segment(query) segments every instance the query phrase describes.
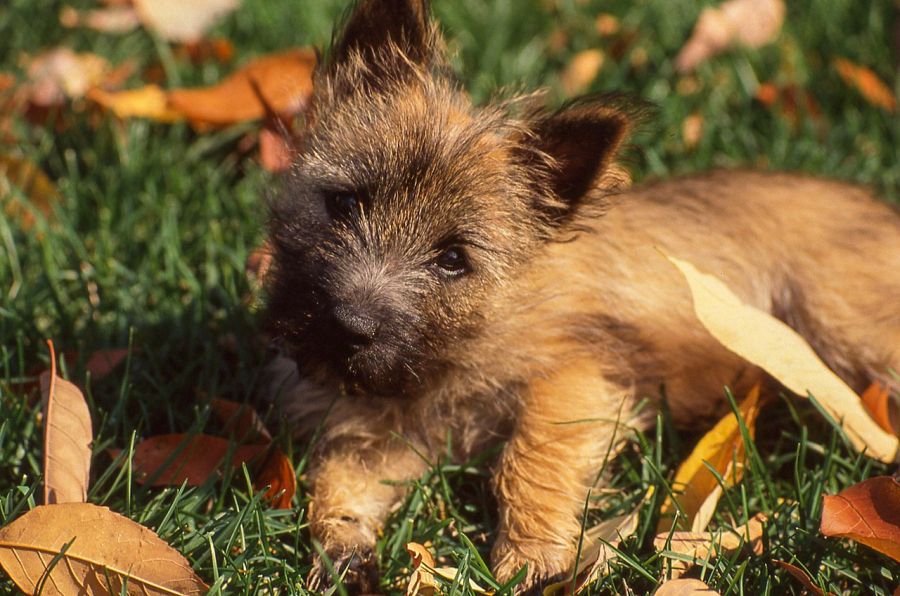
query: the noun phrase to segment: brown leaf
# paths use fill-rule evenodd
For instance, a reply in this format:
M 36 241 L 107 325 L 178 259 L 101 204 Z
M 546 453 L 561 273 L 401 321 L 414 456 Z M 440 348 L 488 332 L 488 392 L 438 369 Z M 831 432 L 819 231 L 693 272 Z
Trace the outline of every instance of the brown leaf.
M 406 549 L 412 560 L 413 570 L 407 586 L 407 596 L 431 596 L 439 592 L 440 587 L 434 577 L 435 560 L 429 551 L 425 546 L 414 542 L 406 543 Z
M 595 31 L 601 36 L 605 37 L 615 35 L 621 28 L 621 24 L 618 18 L 612 14 L 604 13 L 599 13 L 595 19 Z
M 719 594 L 702 581 L 697 579 L 675 579 L 664 582 L 655 593 L 655 596 L 711 596 Z
M 212 477 L 220 473 L 227 456 L 231 454 L 231 464 L 236 467 L 248 462 L 266 452 L 267 446 L 263 445 L 236 446 L 225 439 L 204 435 L 169 434 L 151 437 L 139 443 L 135 448 L 133 460 L 136 481 L 141 484 L 150 482 L 152 486 L 178 486 L 186 482 L 188 486 L 201 486 Z
M 740 45 L 755 48 L 768 44 L 779 34 L 784 20 L 785 10 L 784 0 L 728 0 L 717 7 L 705 9 L 701 14 L 691 36 L 676 58 L 676 67 L 678 71 L 684 73 L 692 70 L 701 63 L 735 45 Z
M 69 28 L 84 27 L 107 33 L 114 33 L 118 34 L 130 32 L 140 26 L 140 21 L 133 7 L 129 6 L 120 6 L 81 11 L 69 6 L 64 6 L 60 13 L 59 20 L 62 25 Z
M 777 109 L 791 124 L 795 125 L 800 122 L 801 116 L 807 116 L 814 121 L 819 121 L 821 117 L 821 111 L 817 103 L 807 91 L 794 85 L 778 85 L 769 82 L 760 84 L 756 92 L 754 98 L 769 110 Z
M 91 354 L 85 366 L 86 371 L 90 374 L 93 380 L 100 380 L 106 377 L 122 363 L 128 358 L 129 349 L 125 348 L 120 349 L 100 350 Z
M 2 203 L 2 211 L 6 216 L 18 221 L 21 228 L 27 231 L 33 227 L 35 219 L 30 206 L 48 218 L 52 215 L 53 206 L 62 199 L 55 185 L 37 165 L 28 160 L 7 155 L 0 155 L 0 203 Z M 22 199 L 28 200 L 23 205 Z
M 802 569 L 792 564 L 779 560 L 773 560 L 773 563 L 784 569 L 802 584 L 809 591 L 816 596 L 825 596 L 825 592 L 815 584 L 813 582 L 809 575 Z
M 288 170 L 291 166 L 294 160 L 294 151 L 291 143 L 284 133 L 269 126 L 265 126 L 260 130 L 259 137 L 260 163 L 265 170 L 272 172 L 283 172 Z
M 228 63 L 232 61 L 235 52 L 233 44 L 227 39 L 223 38 L 216 38 L 208 39 L 204 38 L 197 41 L 190 42 L 183 44 L 177 48 L 175 54 L 179 57 L 184 57 L 188 59 L 193 63 L 198 65 L 213 60 L 222 63 Z
M 315 53 L 309 48 L 300 48 L 261 57 L 248 63 L 220 83 L 211 87 L 174 90 L 169 93 L 169 105 L 190 120 L 204 124 L 223 125 L 261 118 L 266 115 L 266 107 L 260 100 L 251 82 L 255 82 L 269 106 L 279 114 L 296 114 L 305 109 L 312 90 L 312 74 L 316 60 Z
M 578 53 L 573 57 L 561 76 L 560 84 L 563 91 L 567 96 L 574 96 L 583 92 L 594 80 L 602 68 L 604 61 L 604 53 L 598 49 L 588 49 Z
M 87 405 L 80 390 L 73 384 L 56 375 L 56 356 L 52 342 L 48 341 L 51 355 L 51 369 L 41 375 L 41 388 L 45 429 L 44 438 L 44 504 L 69 503 L 82 503 L 86 500 L 90 473 L 92 433 L 92 424 Z
M 702 532 L 709 523 L 721 492 L 721 487 L 716 477 L 708 468 L 707 464 L 717 471 L 729 486 L 742 477 L 745 454 L 743 438 L 735 413 L 730 412 L 717 423 L 698 443 L 688 458 L 680 465 L 672 484 L 676 492 L 683 491 L 675 498 L 685 517 L 679 518 L 679 527 L 696 532 Z M 752 438 L 755 431 L 755 423 L 761 406 L 759 385 L 756 385 L 739 405 L 739 411 Z M 671 526 L 676 507 L 671 497 L 667 497 L 661 508 L 661 517 L 657 529 L 659 533 L 666 532 Z
M 897 105 L 896 98 L 891 90 L 871 69 L 856 64 L 844 58 L 835 58 L 834 66 L 845 83 L 857 89 L 860 93 L 870 104 L 890 112 L 895 112 Z
M 768 520 L 764 514 L 757 514 L 738 532 L 719 532 L 715 533 L 678 531 L 670 533 L 659 533 L 654 540 L 654 548 L 661 553 L 675 553 L 679 555 L 685 555 L 699 561 L 708 559 L 711 555 L 732 552 L 746 545 L 750 546 L 756 554 L 761 554 L 763 546 L 762 541 L 764 530 L 764 523 Z M 671 557 L 672 577 L 677 578 L 693 564 L 681 559 Z
M 900 562 L 900 482 L 888 476 L 871 478 L 843 490 L 837 495 L 824 495 L 823 500 L 823 507 L 820 531 L 825 536 L 850 538 Z
M 889 389 L 884 385 L 876 381 L 871 384 L 864 392 L 861 396 L 861 400 L 866 410 L 881 428 L 888 432 L 896 435 L 900 435 L 900 412 L 898 412 L 898 403 L 891 398 Z
M 269 444 L 273 438 L 253 407 L 248 404 L 220 398 L 212 398 L 210 402 L 211 409 L 223 424 L 226 432 L 238 442 L 252 442 L 264 444 Z
M 695 148 L 703 136 L 704 120 L 701 114 L 695 113 L 686 117 L 682 125 L 682 137 L 686 148 L 691 149 Z
M 255 473 L 254 487 L 258 490 L 269 487 L 264 497 L 269 500 L 272 507 L 276 509 L 290 509 L 292 505 L 292 500 L 296 490 L 296 474 L 293 466 L 285 454 L 276 447 L 271 449 L 270 453 Z
M 743 302 L 717 277 L 701 272 L 689 262 L 667 256 L 685 277 L 692 295 L 695 313 L 702 324 L 720 343 L 734 353 L 765 370 L 787 388 L 800 396 L 813 395 L 825 411 L 840 422 L 850 442 L 861 452 L 864 448 L 868 455 L 886 463 L 894 463 L 900 444 L 897 437 L 885 432 L 868 416 L 858 397 L 846 383 L 825 365 L 805 340 L 785 323 Z
M 167 41 L 190 42 L 199 40 L 207 30 L 221 18 L 236 9 L 240 0 L 192 0 L 188 3 L 181 0 L 132 0 L 141 23 Z
M 27 594 L 35 594 L 39 583 L 43 583 L 43 593 L 64 594 L 115 594 L 144 595 L 203 594 L 209 589 L 193 570 L 187 560 L 150 530 L 104 507 L 82 503 L 65 503 L 37 507 L 0 530 L 0 565 L 20 589 Z M 48 572 L 51 562 L 68 545 L 61 560 Z
M 147 85 L 141 88 L 111 92 L 97 88 L 90 90 L 87 94 L 88 99 L 111 111 L 119 118 L 141 117 L 163 122 L 173 122 L 184 119 L 181 113 L 169 107 L 167 93 L 155 85 Z

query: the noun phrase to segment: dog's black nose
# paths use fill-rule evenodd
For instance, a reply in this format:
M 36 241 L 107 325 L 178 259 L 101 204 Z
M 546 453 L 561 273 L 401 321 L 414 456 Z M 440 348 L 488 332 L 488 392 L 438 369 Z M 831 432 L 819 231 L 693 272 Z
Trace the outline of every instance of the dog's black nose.
M 370 345 L 375 337 L 379 326 L 378 322 L 373 318 L 347 305 L 338 305 L 333 310 L 333 317 L 337 327 L 350 347 L 357 349 Z

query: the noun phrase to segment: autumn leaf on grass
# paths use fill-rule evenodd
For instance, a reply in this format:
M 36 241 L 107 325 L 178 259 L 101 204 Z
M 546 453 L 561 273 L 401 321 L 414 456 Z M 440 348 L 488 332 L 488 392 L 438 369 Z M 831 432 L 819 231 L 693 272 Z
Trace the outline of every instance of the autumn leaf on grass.
M 834 66 L 845 83 L 853 87 L 871 104 L 889 112 L 895 111 L 897 106 L 896 98 L 891 90 L 871 69 L 856 64 L 844 58 L 835 58 Z
M 212 477 L 221 473 L 223 465 L 229 456 L 231 464 L 236 467 L 249 462 L 264 453 L 267 445 L 253 445 L 239 446 L 223 438 L 206 435 L 168 434 L 151 437 L 140 442 L 135 448 L 133 456 L 133 466 L 136 481 L 141 484 L 149 484 L 153 486 L 178 486 L 185 482 L 189 486 L 202 486 Z
M 315 52 L 307 48 L 300 48 L 261 57 L 248 63 L 216 86 L 201 88 L 172 90 L 168 94 L 169 105 L 193 122 L 216 125 L 225 125 L 262 118 L 266 115 L 266 107 L 261 101 L 254 87 L 254 83 L 269 106 L 279 114 L 297 114 L 305 108 L 312 91 L 312 75 L 316 62 Z
M 56 375 L 56 357 L 52 342 L 48 342 L 51 354 L 51 369 L 41 376 L 41 388 L 45 429 L 44 436 L 44 504 L 66 503 L 70 502 L 81 503 L 86 500 L 91 462 L 92 425 L 89 411 L 81 391 L 73 384 Z
M 408 582 L 406 592 L 408 596 L 431 596 L 443 593 L 442 587 L 436 576 L 440 577 L 446 582 L 454 583 L 458 570 L 452 567 L 436 567 L 434 558 L 425 546 L 414 542 L 406 543 L 406 549 L 412 560 L 413 571 Z M 469 592 L 482 594 L 487 592 L 470 578 L 468 588 Z
M 760 47 L 773 41 L 780 31 L 785 17 L 785 5 L 783 0 L 728 0 L 717 7 L 704 9 L 699 18 L 690 38 L 676 57 L 676 68 L 683 73 L 692 70 L 701 63 L 733 46 L 741 45 L 752 48 Z
M 744 303 L 718 278 L 699 271 L 691 263 L 666 255 L 685 277 L 692 295 L 696 315 L 705 328 L 726 348 L 769 373 L 783 385 L 800 396 L 812 395 L 829 415 L 841 424 L 845 433 L 855 448 L 885 463 L 894 463 L 898 454 L 899 439 L 882 430 L 865 411 L 858 396 L 832 371 L 823 363 L 804 339 L 787 325 L 764 312 Z
M 661 533 L 669 530 L 677 509 L 684 515 L 679 518 L 678 527 L 695 532 L 703 532 L 711 519 L 723 488 L 708 466 L 710 466 L 720 474 L 728 486 L 741 479 L 745 460 L 745 448 L 740 426 L 734 412 L 730 412 L 719 421 L 698 443 L 688 458 L 680 465 L 672 484 L 676 495 L 677 507 L 671 496 L 667 497 L 661 508 L 661 516 L 657 529 Z M 754 437 L 756 420 L 761 406 L 759 385 L 757 384 L 739 405 L 738 409 L 750 436 Z
M 44 594 L 120 594 L 146 595 L 203 594 L 209 589 L 195 573 L 186 559 L 157 536 L 153 531 L 103 507 L 82 503 L 69 503 L 36 507 L 0 530 L 0 564 L 19 589 L 28 594 L 35 594 L 41 585 Z
M 30 230 L 36 221 L 32 208 L 48 218 L 52 215 L 53 205 L 61 201 L 61 196 L 55 185 L 37 165 L 28 160 L 7 155 L 0 155 L 0 206 L 2 214 L 17 221 L 23 230 Z
M 140 19 L 132 6 L 113 6 L 97 9 L 80 11 L 70 6 L 66 6 L 61 9 L 59 19 L 61 24 L 67 28 L 84 27 L 107 33 L 126 33 L 135 29 L 140 25 Z
M 26 58 L 28 82 L 26 88 L 30 102 L 43 107 L 62 105 L 66 99 L 77 99 L 83 97 L 91 88 L 100 86 L 113 87 L 121 83 L 132 70 L 132 66 L 127 63 L 115 68 L 103 57 L 90 53 L 76 53 L 65 46 L 46 51 L 36 57 Z
M 820 531 L 824 536 L 850 538 L 900 562 L 900 482 L 890 477 L 874 477 L 852 486 L 835 495 L 827 495 L 823 497 L 823 507 Z
M 663 583 L 660 587 L 654 594 L 654 596 L 714 596 L 720 594 L 699 579 L 674 579 Z
M 785 570 L 805 587 L 809 592 L 815 596 L 826 596 L 826 593 L 814 583 L 812 579 L 806 571 L 795 565 L 779 560 L 773 560 L 774 563 Z M 827 595 L 831 596 L 831 592 Z
M 588 49 L 575 54 L 561 75 L 560 83 L 563 91 L 567 96 L 574 96 L 580 94 L 593 82 L 603 66 L 604 60 L 604 53 L 597 49 Z
M 272 440 L 271 435 L 256 411 L 250 404 L 219 398 L 212 398 L 209 406 L 223 424 L 226 432 L 237 441 L 242 443 L 251 442 L 262 444 L 269 444 Z
M 128 348 L 116 348 L 118 349 L 101 350 L 91 353 L 85 365 L 85 369 L 90 375 L 92 380 L 100 380 L 106 377 L 114 371 L 120 364 L 126 360 L 130 351 Z
M 237 8 L 240 0 L 192 0 L 188 2 L 181 0 L 132 0 L 140 22 L 167 41 L 190 42 L 199 40 L 207 30 L 217 21 Z
M 671 560 L 672 579 L 680 577 L 693 563 L 671 555 L 684 555 L 698 562 L 720 554 L 733 552 L 749 544 L 756 554 L 762 554 L 762 538 L 764 531 L 764 523 L 768 520 L 764 514 L 757 514 L 744 526 L 737 531 L 696 532 L 677 531 L 660 533 L 653 540 L 655 550 Z
M 872 417 L 880 427 L 886 431 L 895 435 L 900 435 L 900 407 L 896 401 L 892 399 L 888 388 L 877 381 L 871 384 L 864 392 L 861 396 L 861 400 L 866 410 Z
M 269 487 L 264 497 L 270 502 L 270 506 L 275 509 L 291 509 L 292 501 L 297 486 L 296 473 L 292 464 L 285 454 L 279 448 L 272 448 L 268 456 L 254 472 L 254 487 L 258 490 Z
M 147 85 L 140 88 L 110 92 L 97 88 L 90 90 L 86 97 L 102 107 L 111 111 L 118 117 L 123 119 L 135 117 L 146 118 L 161 122 L 173 122 L 184 119 L 181 113 L 169 107 L 168 94 L 156 85 Z

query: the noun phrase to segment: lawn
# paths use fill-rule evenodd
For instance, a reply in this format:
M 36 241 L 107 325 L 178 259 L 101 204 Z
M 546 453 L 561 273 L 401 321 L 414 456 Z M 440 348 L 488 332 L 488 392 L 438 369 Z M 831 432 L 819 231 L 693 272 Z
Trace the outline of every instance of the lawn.
M 59 119 L 36 124 L 12 114 L 11 133 L 0 135 L 0 154 L 27 158 L 40 165 L 60 191 L 53 213 L 28 229 L 16 218 L 0 216 L 0 527 L 40 503 L 42 432 L 39 401 L 26 383 L 50 363 L 44 339 L 73 356 L 64 374 L 84 388 L 94 422 L 93 484 L 88 498 L 150 527 L 182 553 L 213 588 L 229 594 L 303 593 L 313 547 L 307 529 L 304 472 L 310 445 L 294 440 L 271 408 L 259 406 L 300 476 L 293 509 L 271 510 L 241 470 L 197 488 L 146 488 L 113 466 L 107 448 L 124 448 L 146 436 L 176 432 L 221 432 L 206 403 L 210 396 L 254 402 L 264 382 L 263 365 L 270 356 L 258 338 L 259 301 L 244 271 L 246 257 L 263 240 L 263 198 L 279 181 L 261 168 L 240 140 L 253 128 L 245 124 L 200 134 L 187 125 L 117 120 L 76 101 Z M 561 102 L 560 75 L 579 50 L 603 49 L 604 64 L 588 91 L 619 91 L 644 98 L 655 106 L 626 157 L 636 181 L 719 167 L 744 165 L 825 175 L 872 185 L 889 201 L 900 202 L 900 117 L 872 105 L 843 81 L 832 63 L 838 56 L 869 67 L 896 92 L 900 90 L 894 32 L 898 11 L 893 0 L 792 0 L 782 35 L 766 48 L 730 52 L 701 65 L 694 75 L 678 75 L 672 61 L 707 1 L 683 0 L 433 0 L 465 83 L 478 101 L 489 99 L 500 88 L 550 87 Z M 866 478 L 897 471 L 855 453 L 809 404 L 782 395 L 764 416 L 743 480 L 724 494 L 713 525 L 737 526 L 761 510 L 770 517 L 763 555 L 740 553 L 715 558 L 691 571 L 723 594 L 800 594 L 803 586 L 772 561 L 785 560 L 807 570 L 821 588 L 837 593 L 890 594 L 900 583 L 900 568 L 888 558 L 849 541 L 824 538 L 818 532 L 822 498 Z M 458 567 L 483 585 L 495 518 L 488 482 L 493 452 L 465 465 L 438 465 L 415 483 L 410 497 L 387 524 L 378 546 L 385 593 L 404 591 L 410 565 L 405 542 L 430 543 L 442 564 Z M 591 518 L 626 513 L 642 502 L 638 529 L 624 544 L 608 575 L 590 589 L 592 593 L 648 594 L 672 563 L 652 548 L 660 504 L 676 468 L 699 436 L 676 432 L 662 412 L 653 431 L 639 436 L 609 469 L 612 491 L 601 493 L 591 507 Z M 121 36 L 62 27 L 57 19 L 63 0 L 5 0 L 0 9 L 0 70 L 22 76 L 22 57 L 59 44 L 137 65 L 128 85 L 139 86 L 142 71 L 162 64 L 166 86 L 208 85 L 221 79 L 235 64 L 191 63 L 142 29 Z M 248 0 L 210 32 L 233 42 L 236 62 L 295 45 L 327 45 L 335 21 L 346 10 L 345 0 Z M 132 347 L 128 361 L 100 381 L 85 376 L 84 362 L 95 350 Z M 754 98 L 763 82 L 788 91 L 771 107 Z M 621 31 L 602 37 L 594 24 L 599 13 L 615 15 Z M 698 138 L 685 139 L 685 119 L 703 123 Z M 0 591 L 15 591 L 14 585 L 0 578 Z M 90 0 L 74 0 L 76 8 L 92 7 Z

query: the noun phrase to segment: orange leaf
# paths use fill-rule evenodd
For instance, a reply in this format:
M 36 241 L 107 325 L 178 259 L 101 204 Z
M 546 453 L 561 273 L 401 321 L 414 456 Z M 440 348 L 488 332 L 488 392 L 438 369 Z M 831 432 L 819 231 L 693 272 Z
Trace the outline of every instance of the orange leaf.
M 896 412 L 897 404 L 891 398 L 890 393 L 888 388 L 876 381 L 871 384 L 860 397 L 865 408 L 880 427 L 886 431 L 895 434 L 900 435 L 900 429 L 891 421 L 900 419 L 900 413 Z M 892 408 L 894 411 L 892 417 Z
M 258 85 L 259 91 L 271 108 L 280 114 L 296 114 L 304 109 L 312 92 L 312 74 L 316 61 L 315 53 L 309 48 L 300 48 L 261 57 L 247 64 L 217 85 L 204 88 L 173 90 L 169 94 L 169 105 L 194 122 L 217 125 L 224 125 L 261 118 L 266 115 L 266 108 L 253 87 L 252 80 Z
M 36 220 L 30 208 L 35 209 L 46 217 L 52 216 L 53 205 L 61 200 L 61 196 L 55 185 L 39 167 L 31 161 L 6 155 L 0 155 L 0 213 L 17 220 L 23 230 L 31 230 Z
M 576 54 L 561 75 L 561 86 L 564 93 L 569 96 L 577 95 L 583 92 L 594 80 L 603 66 L 604 60 L 604 53 L 597 49 L 587 49 Z
M 292 146 L 290 142 L 283 133 L 268 126 L 266 126 L 260 130 L 259 137 L 260 163 L 265 170 L 272 172 L 282 172 L 287 170 L 292 166 L 294 154 Z
M 141 594 L 153 596 L 205 594 L 209 589 L 196 574 L 187 560 L 149 529 L 104 507 L 83 503 L 65 503 L 38 507 L 0 529 L 0 565 L 23 592 L 34 595 L 40 583 L 45 594 Z
M 825 596 L 825 592 L 815 584 L 809 574 L 799 567 L 781 560 L 772 560 L 775 564 L 784 569 L 803 585 L 809 591 L 816 596 Z
M 742 476 L 745 452 L 742 434 L 736 417 L 732 411 L 721 419 L 698 443 L 690 455 L 680 466 L 673 482 L 674 489 L 684 491 L 675 498 L 686 518 L 679 521 L 679 526 L 694 532 L 702 532 L 710 520 L 721 491 L 720 483 L 707 467 L 707 463 L 720 473 L 727 483 L 737 482 Z M 760 389 L 757 383 L 738 407 L 752 438 L 754 433 L 756 419 L 761 406 L 759 397 Z M 669 529 L 676 507 L 669 496 L 662 505 L 661 516 L 657 531 L 661 533 Z
M 824 495 L 823 500 L 823 508 L 820 531 L 823 535 L 849 538 L 866 545 L 900 562 L 900 482 L 890 477 L 883 476 L 870 478 L 842 491 L 837 495 Z
M 56 375 L 56 357 L 53 343 L 48 340 L 51 356 L 51 370 L 41 375 L 41 389 L 45 424 L 44 443 L 44 503 L 51 504 L 72 502 L 83 503 L 86 499 L 90 472 L 92 433 L 92 425 L 89 411 L 81 391 L 73 384 Z
M 236 446 L 225 439 L 206 435 L 170 434 L 151 437 L 141 442 L 136 446 L 133 457 L 133 464 L 137 482 L 143 484 L 150 482 L 152 486 L 178 486 L 185 482 L 190 486 L 200 486 L 219 473 L 229 453 L 231 453 L 231 464 L 236 467 L 248 462 L 265 452 L 267 445 Z
M 856 64 L 844 58 L 835 58 L 834 65 L 844 82 L 858 90 L 869 103 L 890 112 L 895 111 L 897 102 L 891 90 L 871 69 Z
M 129 353 L 129 349 L 125 348 L 120 349 L 102 350 L 92 353 L 85 366 L 87 371 L 93 380 L 99 380 L 106 377 L 126 359 Z
M 271 501 L 271 506 L 276 509 L 287 509 L 291 508 L 292 499 L 296 491 L 296 476 L 294 468 L 290 461 L 280 449 L 274 447 L 256 473 L 254 487 L 258 490 L 268 487 L 265 497 Z
M 272 438 L 265 425 L 256 412 L 249 404 L 214 397 L 210 402 L 211 409 L 222 422 L 227 433 L 239 442 L 253 441 L 258 443 L 267 444 L 271 442 Z
M 96 88 L 88 92 L 87 97 L 101 106 L 113 112 L 117 117 L 122 118 L 142 117 L 162 122 L 173 122 L 183 119 L 182 115 L 169 107 L 167 93 L 155 85 L 147 85 L 141 88 L 111 92 Z
M 654 596 L 713 596 L 719 594 L 702 581 L 698 579 L 675 579 L 664 582 L 654 594 Z

